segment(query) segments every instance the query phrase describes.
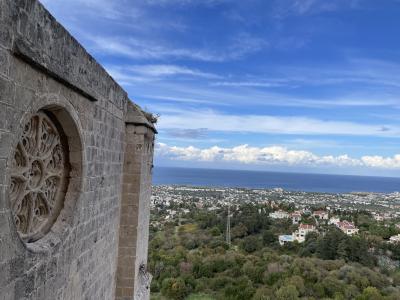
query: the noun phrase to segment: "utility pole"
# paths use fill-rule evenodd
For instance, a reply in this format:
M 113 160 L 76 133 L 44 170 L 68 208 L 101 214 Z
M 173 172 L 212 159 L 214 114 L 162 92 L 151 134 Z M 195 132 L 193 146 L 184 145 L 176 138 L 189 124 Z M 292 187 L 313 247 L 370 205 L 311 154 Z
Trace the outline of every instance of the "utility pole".
M 227 217 L 226 234 L 226 242 L 230 247 L 231 245 L 231 223 L 230 225 L 231 220 L 230 205 L 230 200 L 228 203 L 228 212 Z M 225 192 L 223 195 L 225 196 Z

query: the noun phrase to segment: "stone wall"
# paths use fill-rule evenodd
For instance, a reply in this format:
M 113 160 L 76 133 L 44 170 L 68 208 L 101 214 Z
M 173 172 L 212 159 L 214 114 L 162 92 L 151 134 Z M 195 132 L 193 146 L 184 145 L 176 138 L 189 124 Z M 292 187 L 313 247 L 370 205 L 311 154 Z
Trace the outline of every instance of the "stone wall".
M 35 0 L 0 0 L 0 299 L 114 299 L 117 291 L 128 291 L 130 298 L 144 299 L 149 296 L 141 292 L 146 283 L 141 279 L 146 272 L 149 206 L 154 132 L 154 127 L 138 107 L 130 102 L 126 93 L 53 17 Z M 123 282 L 124 277 L 117 276 L 117 262 L 127 262 L 131 269 L 126 270 L 134 276 Z M 134 245 L 134 252 L 127 256 L 124 251 L 125 241 Z M 132 179 L 132 193 L 125 192 Z M 132 160 L 134 165 L 127 165 Z
M 136 125 L 131 117 L 128 115 L 126 129 L 127 141 L 125 150 L 122 201 L 119 244 L 119 254 L 117 272 L 117 284 L 116 299 L 121 300 L 138 299 L 149 299 L 151 277 L 147 270 L 147 260 L 148 244 L 141 242 L 149 240 L 149 214 L 139 213 L 150 210 L 150 204 L 149 199 L 151 195 L 151 173 L 154 143 L 154 134 L 152 130 L 142 125 Z

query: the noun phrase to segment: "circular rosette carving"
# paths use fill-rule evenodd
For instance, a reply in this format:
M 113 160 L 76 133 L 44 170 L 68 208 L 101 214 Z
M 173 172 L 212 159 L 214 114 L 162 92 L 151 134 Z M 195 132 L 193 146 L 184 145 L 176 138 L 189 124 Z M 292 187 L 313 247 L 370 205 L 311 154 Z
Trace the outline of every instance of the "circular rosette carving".
M 44 236 L 50 229 L 53 224 L 56 220 L 62 208 L 68 183 L 68 169 L 66 147 L 63 142 L 61 133 L 54 122 L 43 112 L 37 112 L 24 126 L 24 130 L 15 150 L 12 165 L 12 170 L 10 188 L 10 196 L 11 206 L 17 230 L 23 240 L 27 242 L 33 242 Z

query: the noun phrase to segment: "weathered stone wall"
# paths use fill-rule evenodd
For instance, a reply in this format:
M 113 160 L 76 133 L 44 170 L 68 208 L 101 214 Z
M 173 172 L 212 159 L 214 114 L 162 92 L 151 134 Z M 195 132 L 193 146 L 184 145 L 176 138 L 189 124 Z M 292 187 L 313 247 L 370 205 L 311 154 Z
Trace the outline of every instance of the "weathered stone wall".
M 0 299 L 114 299 L 116 295 L 118 254 L 123 255 L 122 226 L 120 231 L 120 222 L 123 178 L 127 172 L 125 149 L 129 149 L 129 141 L 136 139 L 135 149 L 143 148 L 133 158 L 136 162 L 133 172 L 137 175 L 136 193 L 131 200 L 129 195 L 124 199 L 134 204 L 130 212 L 136 221 L 133 225 L 135 252 L 130 258 L 126 258 L 133 268 L 131 272 L 138 278 L 138 267 L 147 261 L 148 217 L 148 204 L 150 195 L 152 146 L 155 130 L 139 108 L 131 103 L 124 91 L 103 69 L 36 0 L 0 0 Z M 15 151 L 24 133 L 24 125 L 39 111 L 47 115 L 57 123 L 66 140 L 66 153 L 69 166 L 69 183 L 62 209 L 50 231 L 41 239 L 32 242 L 22 239 L 14 220 L 15 208 L 10 198 L 10 188 L 12 175 L 15 169 Z M 124 226 L 126 213 L 123 208 L 121 221 Z
M 151 182 L 151 174 L 154 143 L 154 134 L 152 130 L 142 125 L 135 125 L 128 115 L 126 129 L 127 139 L 124 163 L 123 188 L 119 244 L 119 255 L 117 271 L 117 286 L 116 299 L 121 300 L 138 299 L 136 300 L 149 299 L 151 275 L 147 273 L 147 260 L 148 244 L 141 242 L 149 240 L 149 214 L 141 213 L 150 210 Z

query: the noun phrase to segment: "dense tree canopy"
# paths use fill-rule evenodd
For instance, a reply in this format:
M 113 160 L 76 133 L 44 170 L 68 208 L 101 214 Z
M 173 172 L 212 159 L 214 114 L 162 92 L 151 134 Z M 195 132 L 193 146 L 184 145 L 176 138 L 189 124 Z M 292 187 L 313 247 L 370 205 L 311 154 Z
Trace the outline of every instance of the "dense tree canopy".
M 308 234 L 304 243 L 289 243 L 282 247 L 278 243 L 278 235 L 293 231 L 297 228 L 288 220 L 271 220 L 268 216 L 269 211 L 257 205 L 244 205 L 233 210 L 232 232 L 232 244 L 229 248 L 225 241 L 226 211 L 210 211 L 192 208 L 187 216 L 164 223 L 162 227 L 152 230 L 149 254 L 149 268 L 154 277 L 152 283 L 152 299 L 183 299 L 196 300 L 225 299 L 240 300 L 293 299 L 353 299 L 360 300 L 375 299 L 396 300 L 400 299 L 400 270 L 395 260 L 400 260 L 400 245 L 388 244 L 384 240 L 394 229 L 390 226 L 384 226 L 376 222 L 366 213 L 354 214 L 347 217 L 351 220 L 357 220 L 362 232 L 356 236 L 348 236 L 333 226 L 323 225 L 319 233 Z M 152 218 L 158 218 L 156 213 Z

